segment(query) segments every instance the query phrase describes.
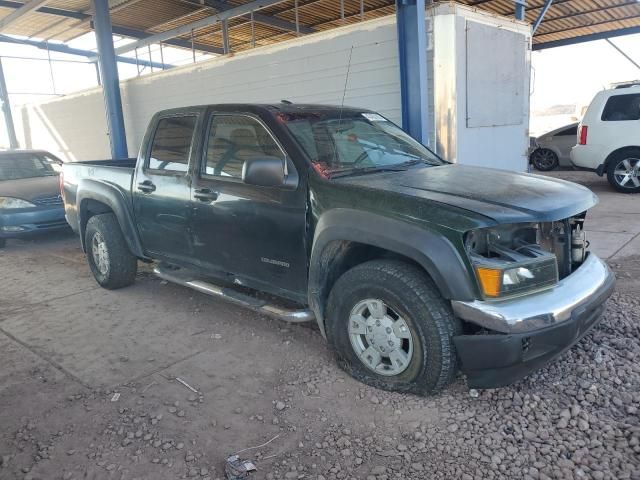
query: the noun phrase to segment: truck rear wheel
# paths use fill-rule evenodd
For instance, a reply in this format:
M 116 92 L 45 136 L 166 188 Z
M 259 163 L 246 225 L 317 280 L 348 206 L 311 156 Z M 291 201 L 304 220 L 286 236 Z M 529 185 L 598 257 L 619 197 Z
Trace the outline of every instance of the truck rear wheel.
M 88 221 L 85 234 L 85 244 L 88 262 L 93 275 L 96 280 L 104 289 L 117 289 L 130 285 L 134 282 L 137 271 L 137 259 L 129 250 L 117 220 L 114 214 L 108 213 L 93 216 Z
M 327 313 L 327 337 L 340 366 L 358 380 L 381 389 L 422 394 L 434 393 L 445 387 L 454 379 L 458 366 L 457 357 L 452 337 L 461 332 L 461 325 L 429 276 L 419 268 L 401 261 L 391 260 L 375 260 L 357 266 L 343 274 L 334 285 L 329 297 Z

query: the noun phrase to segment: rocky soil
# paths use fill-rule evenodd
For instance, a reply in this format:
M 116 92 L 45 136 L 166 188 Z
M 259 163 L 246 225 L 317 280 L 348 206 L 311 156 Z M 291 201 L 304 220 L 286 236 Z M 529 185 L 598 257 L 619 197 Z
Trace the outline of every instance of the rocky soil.
M 243 360 L 231 362 L 232 368 L 206 362 L 206 355 L 185 370 L 194 375 L 201 369 L 205 374 L 194 392 L 176 380 L 170 367 L 116 386 L 90 387 L 62 374 L 54 354 L 49 362 L 38 361 L 41 351 L 23 352 L 18 341 L 0 339 L 0 466 L 0 480 L 70 479 L 223 479 L 225 458 L 234 452 L 256 464 L 255 479 L 362 479 L 367 480 L 470 479 L 631 479 L 640 480 L 640 300 L 638 290 L 624 272 L 637 270 L 637 259 L 615 264 L 621 287 L 608 304 L 603 322 L 558 361 L 509 388 L 469 392 L 462 375 L 441 395 L 425 398 L 379 391 L 357 383 L 336 367 L 316 329 L 306 326 L 292 326 L 242 313 L 231 322 L 217 322 L 209 341 L 249 347 Z M 219 303 L 199 304 L 200 295 L 194 297 L 193 315 Z M 252 363 L 255 358 L 268 358 L 267 370 L 259 370 L 260 363 Z M 186 290 L 175 288 L 177 297 L 191 295 Z M 167 288 L 151 277 L 153 289 Z M 3 376 L 2 368 L 23 373 Z

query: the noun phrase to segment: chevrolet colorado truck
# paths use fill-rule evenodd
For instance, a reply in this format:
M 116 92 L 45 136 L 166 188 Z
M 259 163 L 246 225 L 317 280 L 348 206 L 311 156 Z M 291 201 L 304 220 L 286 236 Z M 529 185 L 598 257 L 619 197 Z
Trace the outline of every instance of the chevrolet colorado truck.
M 316 321 L 341 367 L 362 382 L 385 389 L 426 394 L 441 390 L 462 370 L 470 388 L 502 387 L 541 367 L 575 344 L 597 323 L 614 286 L 614 277 L 605 263 L 589 251 L 583 228 L 587 212 L 598 200 L 589 189 L 557 179 L 447 163 L 378 113 L 356 108 L 284 103 L 267 105 L 239 104 L 201 106 L 162 111 L 152 119 L 137 159 L 67 163 L 63 167 L 62 190 L 68 223 L 78 232 L 93 275 L 101 286 L 115 290 L 135 281 L 138 261 L 155 262 L 155 272 L 162 278 L 292 322 Z

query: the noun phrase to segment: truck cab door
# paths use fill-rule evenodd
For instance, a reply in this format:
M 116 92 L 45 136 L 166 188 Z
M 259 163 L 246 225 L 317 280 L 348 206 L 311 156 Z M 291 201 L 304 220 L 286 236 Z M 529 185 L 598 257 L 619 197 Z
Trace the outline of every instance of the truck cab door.
M 297 172 L 273 134 L 259 118 L 250 114 L 214 113 L 209 117 L 204 136 L 204 151 L 200 165 L 193 173 L 192 200 L 193 210 L 192 227 L 194 251 L 200 261 L 212 268 L 230 274 L 236 283 L 284 296 L 300 298 L 306 297 L 307 261 L 305 236 L 306 228 L 306 189 L 296 181 L 293 186 L 267 187 L 245 184 L 242 179 L 243 162 L 251 156 L 280 158 L 287 163 L 289 174 L 297 178 Z
M 194 155 L 195 135 L 199 118 L 197 114 L 182 113 L 175 115 L 169 115 L 158 118 L 150 139 L 145 143 L 147 147 L 142 165 L 138 167 L 133 186 L 134 209 L 143 248 L 152 257 L 181 263 L 188 260 L 193 254 L 189 231 L 189 222 L 190 182 L 189 169 L 190 157 Z

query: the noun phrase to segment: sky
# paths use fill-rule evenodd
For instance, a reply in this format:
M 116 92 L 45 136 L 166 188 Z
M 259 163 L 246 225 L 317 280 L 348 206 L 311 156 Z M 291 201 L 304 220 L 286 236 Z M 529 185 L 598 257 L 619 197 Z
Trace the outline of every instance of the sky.
M 576 105 L 576 118 L 588 104 L 598 91 L 608 88 L 611 83 L 634 80 L 640 80 L 640 70 L 603 39 L 602 40 L 532 52 L 531 97 L 531 120 L 530 127 L 533 134 L 540 134 L 570 122 L 569 118 L 560 116 L 553 118 L 541 115 L 545 109 L 557 105 Z M 640 34 L 612 38 L 611 40 L 638 64 L 640 64 Z
M 531 52 L 531 114 L 530 129 L 532 134 L 537 135 L 579 119 L 580 113 L 598 91 L 616 82 L 640 79 L 640 70 L 604 40 Z M 51 59 L 64 61 L 54 61 L 50 70 L 46 51 L 27 46 L 0 43 L 0 51 L 11 103 L 17 105 L 41 101 L 95 86 L 97 82 L 95 66 L 80 57 L 51 52 Z M 640 34 L 612 38 L 613 42 L 640 64 Z M 193 62 L 192 52 L 188 50 L 164 47 L 163 54 L 166 63 L 176 65 Z M 69 46 L 90 50 L 95 49 L 95 39 L 92 32 L 69 42 Z M 545 110 L 556 105 L 575 105 L 575 115 L 544 115 Z M 130 78 L 139 74 L 136 65 L 119 64 L 120 79 Z M 4 123 L 0 117 L 0 147 L 8 145 Z M 154 44 L 150 53 L 154 61 L 160 62 L 159 46 Z M 123 45 L 133 40 L 114 37 L 115 46 Z M 149 59 L 148 51 L 140 51 L 140 58 Z M 197 61 L 211 57 L 209 55 L 197 54 Z M 28 60 L 13 57 L 29 57 L 37 60 Z M 140 74 L 150 73 L 148 68 L 142 70 Z

